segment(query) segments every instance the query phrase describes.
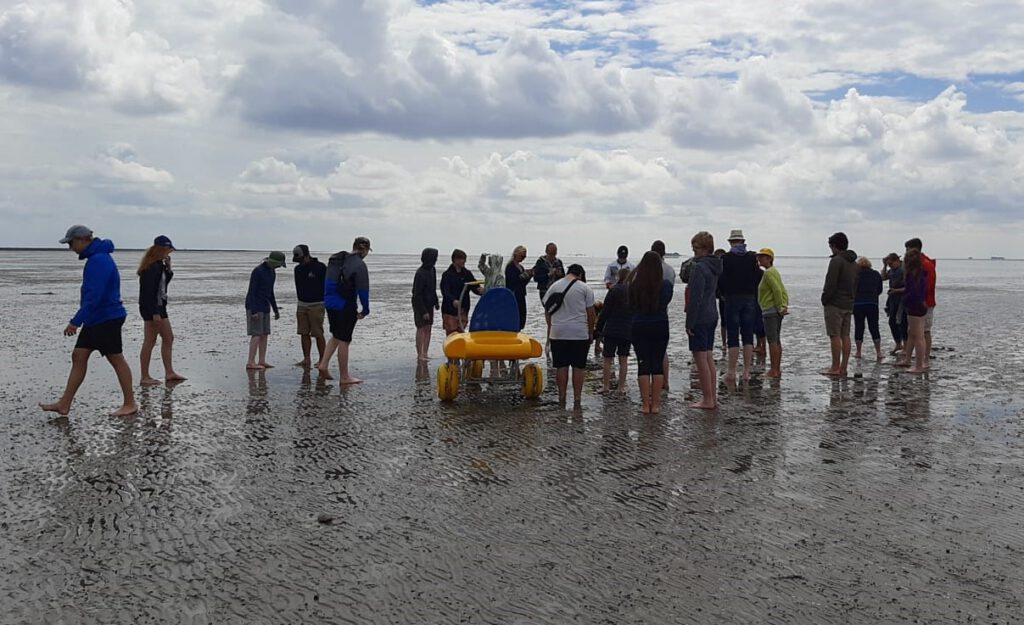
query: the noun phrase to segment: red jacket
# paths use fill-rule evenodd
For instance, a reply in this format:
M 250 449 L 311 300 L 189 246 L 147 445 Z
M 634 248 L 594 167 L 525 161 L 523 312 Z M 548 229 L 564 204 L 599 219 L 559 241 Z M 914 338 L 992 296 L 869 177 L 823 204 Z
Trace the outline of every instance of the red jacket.
M 931 308 L 936 306 L 936 299 L 935 295 L 936 283 L 936 262 L 926 255 L 922 253 L 922 266 L 927 272 L 927 276 L 928 280 L 926 298 L 925 302 L 927 307 Z

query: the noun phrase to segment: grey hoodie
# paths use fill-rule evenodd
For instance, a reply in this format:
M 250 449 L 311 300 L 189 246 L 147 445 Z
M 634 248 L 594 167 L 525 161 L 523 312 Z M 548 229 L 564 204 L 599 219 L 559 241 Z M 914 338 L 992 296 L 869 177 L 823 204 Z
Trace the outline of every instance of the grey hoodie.
M 831 257 L 826 276 L 821 301 L 824 306 L 833 306 L 845 311 L 853 311 L 858 278 L 859 268 L 856 263 L 857 255 L 851 250 L 838 252 Z
M 716 256 L 708 255 L 696 259 L 689 282 L 689 299 L 686 317 L 686 328 L 692 330 L 698 325 L 712 325 L 717 323 L 719 319 L 716 295 L 719 278 L 723 271 L 722 260 Z

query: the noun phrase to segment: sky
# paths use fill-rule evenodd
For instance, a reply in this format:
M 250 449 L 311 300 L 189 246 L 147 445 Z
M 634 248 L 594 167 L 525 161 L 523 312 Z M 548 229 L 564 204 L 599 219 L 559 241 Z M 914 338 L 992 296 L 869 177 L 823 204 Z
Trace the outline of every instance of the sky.
M 530 1 L 296 0 L 33 0 L 0 4 L 0 246 L 52 246 L 73 223 L 84 223 L 122 247 L 145 247 L 157 234 L 168 234 L 179 248 L 285 249 L 304 242 L 316 250 L 347 249 L 356 235 L 369 236 L 377 252 L 414 253 L 426 246 L 506 253 L 519 243 L 538 255 L 547 241 L 557 241 L 562 253 L 612 256 L 620 242 L 644 250 L 656 238 L 684 254 L 694 233 L 707 229 L 721 245 L 732 228 L 742 228 L 752 247 L 770 246 L 780 255 L 827 255 L 827 235 L 844 230 L 856 251 L 879 257 L 917 235 L 933 257 L 1024 257 L 1024 5 L 1015 0 L 980 2 L 633 0 Z

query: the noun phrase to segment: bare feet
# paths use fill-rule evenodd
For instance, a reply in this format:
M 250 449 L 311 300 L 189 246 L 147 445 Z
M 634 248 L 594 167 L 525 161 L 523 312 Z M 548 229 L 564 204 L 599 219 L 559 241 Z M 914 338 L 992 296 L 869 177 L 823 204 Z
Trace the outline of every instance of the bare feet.
M 902 359 L 898 359 L 894 364 L 894 366 L 899 367 L 910 367 L 911 363 L 908 361 Z
M 333 378 L 328 369 L 324 368 L 317 367 L 317 370 L 321 378 L 328 380 L 334 379 Z
M 742 374 L 742 379 L 744 383 L 746 383 L 750 382 L 751 376 L 749 372 L 745 370 L 743 376 Z
M 140 380 L 140 385 L 145 386 L 154 386 L 160 384 L 160 380 L 150 377 L 145 377 Z
M 597 391 L 598 394 L 603 395 L 610 393 L 611 389 L 608 387 L 603 387 Z
M 856 359 L 862 359 L 862 354 L 859 352 L 857 352 L 854 357 Z
M 112 413 L 112 416 L 130 416 L 136 414 L 138 410 L 137 404 L 133 403 L 124 405 L 116 411 Z
M 702 401 L 690 405 L 692 406 L 690 407 L 705 410 L 713 410 L 717 408 L 716 404 Z
M 250 363 L 246 365 L 246 369 L 249 370 L 262 370 L 266 368 L 262 365 L 258 365 L 253 363 Z
M 819 373 L 826 376 L 838 377 L 842 375 L 841 370 L 828 368 L 820 371 Z
M 312 363 L 308 360 L 303 360 L 294 364 L 294 366 L 299 367 L 306 369 L 310 368 L 311 364 Z
M 43 411 L 50 412 L 54 412 L 61 416 L 67 416 L 70 410 L 69 406 L 64 406 L 58 402 L 54 403 L 46 404 L 40 403 L 39 406 Z
M 651 409 L 647 403 L 646 402 L 642 404 L 641 411 L 642 414 L 649 414 L 651 413 Z
M 187 378 L 177 373 L 173 373 L 166 376 L 165 379 L 166 382 L 181 382 L 187 380 Z
M 781 371 L 775 370 L 769 370 L 766 374 L 767 377 L 774 378 L 781 378 Z
M 844 378 L 848 377 L 848 370 L 844 369 L 840 369 L 840 370 L 837 375 L 840 377 Z
M 270 364 L 265 362 L 261 362 L 260 364 L 259 362 L 259 367 L 265 369 L 273 368 L 274 366 Z
M 926 372 L 928 368 L 924 368 L 912 367 L 907 370 L 907 373 L 914 374 L 921 374 Z
M 345 385 L 352 385 L 362 383 L 361 379 L 349 376 L 340 380 L 340 384 Z

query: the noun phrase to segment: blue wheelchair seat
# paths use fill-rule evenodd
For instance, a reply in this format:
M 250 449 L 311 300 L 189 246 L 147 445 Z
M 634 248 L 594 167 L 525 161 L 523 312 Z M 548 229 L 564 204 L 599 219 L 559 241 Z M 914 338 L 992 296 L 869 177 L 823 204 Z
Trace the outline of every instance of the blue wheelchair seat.
M 486 331 L 520 332 L 518 304 L 512 291 L 506 288 L 492 288 L 483 294 L 473 312 L 469 332 Z

